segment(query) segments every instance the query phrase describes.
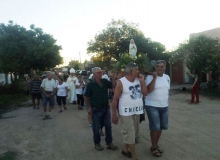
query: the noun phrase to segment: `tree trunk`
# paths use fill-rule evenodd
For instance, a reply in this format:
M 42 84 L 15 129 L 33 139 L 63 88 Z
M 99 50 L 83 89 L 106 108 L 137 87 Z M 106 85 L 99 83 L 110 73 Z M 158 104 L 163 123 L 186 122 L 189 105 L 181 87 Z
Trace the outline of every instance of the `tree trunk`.
M 12 73 L 10 73 L 11 84 L 12 83 L 14 82 L 13 76 L 12 78 Z

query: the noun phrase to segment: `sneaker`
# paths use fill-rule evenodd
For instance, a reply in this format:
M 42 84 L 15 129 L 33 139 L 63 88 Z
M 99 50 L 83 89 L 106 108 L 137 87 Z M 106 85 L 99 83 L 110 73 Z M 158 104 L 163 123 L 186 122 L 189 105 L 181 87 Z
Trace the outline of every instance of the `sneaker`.
M 52 119 L 50 115 L 49 116 L 48 114 L 47 119 Z
M 107 149 L 116 150 L 118 147 L 111 143 L 107 146 Z
M 61 113 L 63 111 L 61 110 L 58 112 Z
M 96 144 L 95 147 L 96 150 L 101 151 L 104 149 L 100 144 Z
M 92 124 L 89 124 L 89 127 L 92 127 Z
M 44 120 L 48 119 L 48 116 L 46 114 L 43 119 Z

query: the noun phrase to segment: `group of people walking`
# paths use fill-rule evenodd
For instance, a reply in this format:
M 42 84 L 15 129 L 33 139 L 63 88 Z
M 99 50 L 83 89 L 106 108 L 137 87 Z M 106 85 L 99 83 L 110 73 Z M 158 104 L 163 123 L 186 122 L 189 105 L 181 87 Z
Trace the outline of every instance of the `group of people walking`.
M 159 140 L 163 130 L 168 129 L 168 98 L 170 86 L 170 79 L 168 75 L 164 74 L 166 67 L 166 62 L 161 60 L 156 62 L 155 67 L 155 71 L 151 73 L 146 78 L 140 72 L 136 63 L 129 63 L 126 67 L 125 72 L 125 76 L 121 78 L 121 77 L 115 81 L 115 76 L 111 77 L 111 82 L 105 79 L 102 79 L 102 73 L 101 68 L 97 67 L 93 68 L 94 80 L 87 85 L 87 89 L 85 93 L 85 100 L 88 107 L 88 113 L 92 116 L 93 138 L 96 150 L 101 151 L 105 148 L 101 144 L 100 132 L 99 131 L 102 125 L 105 127 L 107 149 L 115 150 L 119 147 L 113 144 L 111 121 L 115 124 L 118 124 L 120 118 L 121 126 L 121 134 L 122 132 L 124 146 L 121 152 L 124 156 L 137 160 L 137 157 L 135 149 L 135 144 L 138 138 L 140 114 L 143 114 L 145 108 L 148 116 L 151 141 L 152 145 L 150 149 L 153 155 L 157 157 L 160 157 L 164 151 L 159 146 Z M 108 91 L 109 89 L 114 91 L 114 95 L 112 103 L 112 114 L 111 116 L 108 98 Z M 145 98 L 145 105 L 143 102 L 143 98 Z
M 60 111 L 59 110 L 60 114 L 63 110 L 62 109 L 66 110 L 66 100 L 69 99 L 71 104 L 72 103 L 78 104 L 78 110 L 82 110 L 84 105 L 83 90 L 86 86 L 86 78 L 83 79 L 81 76 L 76 77 L 74 74 L 74 69 L 70 69 L 70 75 L 68 78 L 64 79 L 64 77 L 58 75 L 56 78 L 52 74 L 52 72 L 47 72 L 47 74 L 43 74 L 42 77 L 40 77 L 36 75 L 33 76 L 33 79 L 28 79 L 26 84 L 29 89 L 26 91 L 30 92 L 31 97 L 33 105 L 34 110 L 35 108 L 40 109 L 40 105 L 42 104 L 42 105 L 44 112 L 44 120 L 49 119 L 51 119 L 50 113 L 54 107 L 55 103 L 55 102 L 59 105 Z M 49 103 L 48 110 L 47 107 L 47 103 Z M 37 98 L 37 103 L 35 103 L 35 102 Z M 42 98 L 42 102 L 41 104 L 40 102 Z
M 150 150 L 153 156 L 160 157 L 164 151 L 159 145 L 159 141 L 162 134 L 162 130 L 168 130 L 168 117 L 169 113 L 168 110 L 169 103 L 170 77 L 165 74 L 166 67 L 166 63 L 163 59 L 155 62 L 154 71 L 149 73 L 145 76 L 141 74 L 136 63 L 130 63 L 126 65 L 124 78 L 119 72 L 116 77 L 113 73 L 111 78 L 106 77 L 100 67 L 94 67 L 92 70 L 92 76 L 90 76 L 90 82 L 87 82 L 87 78 L 77 77 L 74 75 L 74 71 L 70 71 L 70 75 L 65 83 L 62 77 L 58 77 L 58 83 L 52 78 L 52 74 L 48 73 L 46 78 L 42 81 L 41 85 L 37 80 L 33 84 L 40 85 L 42 90 L 44 113 L 45 114 L 44 119 L 50 119 L 50 113 L 54 105 L 54 94 L 57 93 L 57 102 L 60 107 L 60 112 L 62 112 L 61 101 L 64 109 L 67 109 L 65 105 L 67 95 L 72 103 L 77 100 L 78 109 L 82 109 L 85 99 L 85 104 L 87 108 L 89 123 L 91 123 L 93 134 L 93 141 L 96 150 L 101 151 L 105 148 L 101 144 L 100 130 L 104 125 L 105 129 L 105 141 L 108 149 L 115 150 L 119 147 L 113 144 L 112 129 L 112 123 L 117 125 L 120 119 L 121 126 L 122 140 L 124 146 L 121 152 L 124 156 L 137 160 L 137 156 L 135 148 L 135 144 L 139 142 L 139 129 L 140 115 L 146 111 L 149 123 L 151 146 Z M 109 100 L 109 91 L 114 93 L 112 104 L 112 114 Z M 47 111 L 47 102 L 49 102 L 49 107 Z M 38 96 L 38 94 L 34 94 L 33 98 Z

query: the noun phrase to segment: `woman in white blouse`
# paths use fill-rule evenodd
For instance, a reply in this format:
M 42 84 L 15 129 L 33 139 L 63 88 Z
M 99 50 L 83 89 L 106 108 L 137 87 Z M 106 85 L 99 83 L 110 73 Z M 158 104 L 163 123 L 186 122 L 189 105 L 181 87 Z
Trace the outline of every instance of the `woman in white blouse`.
M 62 106 L 63 104 L 63 106 L 66 111 L 66 105 L 65 107 L 66 103 L 66 98 L 68 94 L 68 89 L 67 85 L 64 81 L 62 77 L 58 77 L 58 82 L 56 90 L 57 88 L 57 102 L 60 108 L 60 112 L 59 110 L 60 114 L 62 111 Z M 60 104 L 62 103 L 62 105 Z

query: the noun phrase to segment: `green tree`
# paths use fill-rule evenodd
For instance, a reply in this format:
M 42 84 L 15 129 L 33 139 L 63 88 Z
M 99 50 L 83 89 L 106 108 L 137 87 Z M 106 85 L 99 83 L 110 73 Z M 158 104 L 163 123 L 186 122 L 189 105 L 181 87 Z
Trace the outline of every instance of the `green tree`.
M 216 45 L 213 39 L 204 35 L 198 35 L 200 36 L 193 37 L 191 38 L 187 41 L 179 45 L 179 46 L 176 51 L 173 52 L 171 57 L 170 60 L 171 63 L 175 63 L 178 60 L 182 60 L 187 66 L 191 71 L 199 70 L 200 74 L 202 72 L 208 73 L 216 70 L 216 68 L 219 68 L 220 60 L 219 51 L 220 47 Z
M 62 58 L 58 52 L 62 49 L 61 46 L 56 45 L 56 41 L 51 35 L 44 33 L 41 28 L 35 28 L 33 24 L 30 26 L 30 30 L 27 30 L 23 27 L 19 25 L 15 24 L 10 20 L 8 25 L 1 23 L 0 26 L 0 69 L 6 73 L 11 72 L 18 74 L 28 73 L 31 69 L 35 69 L 44 70 L 55 67 L 57 65 L 62 63 Z
M 117 62 L 114 68 L 115 71 L 120 71 L 124 72 L 125 70 L 126 65 L 131 62 L 133 62 L 137 64 L 139 68 L 140 71 L 143 72 L 149 71 L 150 67 L 149 59 L 148 58 L 146 54 L 139 54 L 138 53 L 137 58 L 129 55 L 130 54 L 125 53 L 127 54 L 125 54 L 121 57 L 120 61 Z
M 112 68 L 111 63 L 111 57 L 109 55 L 105 56 L 101 55 L 103 54 L 99 54 L 95 56 L 93 56 L 91 57 L 91 61 L 93 61 L 94 65 L 97 66 L 101 67 L 103 69 L 107 69 L 105 68 L 111 69 Z
M 158 42 L 153 42 L 150 38 L 146 38 L 143 33 L 143 32 L 138 29 L 138 25 L 133 23 L 127 23 L 126 21 L 122 20 L 113 20 L 106 26 L 108 27 L 95 35 L 94 40 L 91 40 L 88 44 L 87 52 L 90 53 L 94 53 L 98 55 L 98 57 L 110 57 L 110 59 L 114 59 L 118 61 L 119 61 L 123 54 L 130 52 L 129 51 L 129 47 L 130 39 L 134 39 L 135 43 L 137 47 L 137 54 L 139 53 L 146 54 L 147 52 L 147 56 L 151 59 L 163 59 L 164 54 L 163 53 L 165 50 L 165 46 Z
M 73 60 L 69 62 L 68 67 L 69 68 L 74 68 L 75 70 L 79 70 L 80 62 L 77 60 Z

